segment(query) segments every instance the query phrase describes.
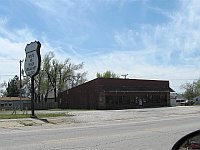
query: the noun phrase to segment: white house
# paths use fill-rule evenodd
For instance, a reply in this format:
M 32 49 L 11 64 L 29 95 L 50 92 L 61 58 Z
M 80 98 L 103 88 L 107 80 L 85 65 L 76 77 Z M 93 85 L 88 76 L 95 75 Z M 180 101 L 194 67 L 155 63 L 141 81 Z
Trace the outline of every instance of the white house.
M 193 97 L 194 103 L 196 105 L 200 104 L 200 95 L 198 96 L 194 98 Z
M 21 99 L 18 97 L 0 97 L 0 110 L 9 110 L 20 109 L 20 108 L 24 110 L 25 110 L 26 106 L 29 110 L 31 107 L 31 102 L 30 98 L 21 98 Z
M 185 98 L 180 94 L 174 93 L 170 93 L 170 104 L 172 107 L 175 106 L 181 106 L 182 104 L 187 102 L 188 100 Z

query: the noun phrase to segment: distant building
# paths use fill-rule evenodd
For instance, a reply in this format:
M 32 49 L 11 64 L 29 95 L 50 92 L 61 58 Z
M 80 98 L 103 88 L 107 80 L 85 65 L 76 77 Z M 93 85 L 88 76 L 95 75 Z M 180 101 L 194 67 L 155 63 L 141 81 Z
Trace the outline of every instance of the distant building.
M 26 108 L 29 109 L 31 108 L 31 100 L 28 98 L 21 98 L 21 99 L 18 97 L 0 97 L 0 110 L 8 110 L 21 109 L 25 110 Z
M 169 86 L 169 81 L 151 80 L 128 79 L 108 78 L 98 78 L 78 86 L 60 93 L 59 92 L 58 99 L 60 108 L 78 109 L 121 109 L 132 108 L 153 107 L 159 107 L 170 106 L 170 92 L 174 92 Z
M 20 97 L 0 97 L 0 110 L 13 110 L 15 109 L 20 110 L 20 109 L 24 110 L 28 109 L 29 111 L 31 108 L 31 99 L 29 98 L 21 98 L 20 100 Z M 34 102 L 34 107 L 36 110 L 47 109 L 53 109 L 58 108 L 58 102 L 55 102 L 55 98 L 54 97 L 50 97 L 51 95 L 51 93 L 47 99 L 41 99 L 39 100 L 35 99 Z
M 173 106 L 177 106 L 177 104 L 176 100 L 178 96 L 178 94 L 176 93 L 170 93 L 170 106 L 175 107 Z
M 193 99 L 195 105 L 200 105 L 200 96 L 198 96 L 194 98 Z

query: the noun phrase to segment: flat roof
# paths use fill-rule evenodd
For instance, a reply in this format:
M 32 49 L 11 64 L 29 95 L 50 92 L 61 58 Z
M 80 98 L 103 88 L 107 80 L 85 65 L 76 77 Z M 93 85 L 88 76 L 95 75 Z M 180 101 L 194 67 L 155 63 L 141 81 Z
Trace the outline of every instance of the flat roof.
M 131 79 L 113 78 L 98 78 L 91 80 L 82 84 L 67 90 L 70 90 L 86 86 L 92 86 L 90 85 L 98 86 L 102 86 L 105 90 L 106 91 L 161 91 L 174 92 L 174 90 L 170 88 L 169 83 L 169 81 L 165 80 L 155 80 L 137 79 Z M 63 92 L 65 92 L 64 90 Z
M 32 100 L 29 98 L 21 98 L 20 100 L 20 97 L 0 97 L 0 101 L 14 101 L 27 100 Z

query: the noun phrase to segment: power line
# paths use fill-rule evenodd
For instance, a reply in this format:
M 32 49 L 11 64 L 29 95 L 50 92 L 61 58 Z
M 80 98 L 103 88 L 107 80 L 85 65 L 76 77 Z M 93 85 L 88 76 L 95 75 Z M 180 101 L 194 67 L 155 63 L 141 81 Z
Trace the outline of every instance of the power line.
M 200 80 L 196 78 L 184 78 L 182 79 L 178 78 L 180 79 L 176 78 L 171 78 L 173 79 L 168 78 L 168 79 L 165 80 Z
M 0 76 L 16 76 L 16 74 L 0 74 Z
M 1 62 L 14 61 L 19 61 L 19 59 L 0 59 L 0 63 Z

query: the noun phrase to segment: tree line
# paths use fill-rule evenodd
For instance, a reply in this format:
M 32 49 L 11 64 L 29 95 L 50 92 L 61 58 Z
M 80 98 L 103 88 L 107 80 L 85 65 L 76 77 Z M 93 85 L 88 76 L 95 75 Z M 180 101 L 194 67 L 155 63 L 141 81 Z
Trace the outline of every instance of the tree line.
M 54 93 L 55 102 L 56 100 L 57 94 L 61 92 L 84 83 L 85 81 L 86 83 L 86 72 L 82 72 L 81 70 L 83 69 L 84 65 L 83 63 L 77 64 L 72 63 L 70 59 L 66 58 L 64 62 L 60 62 L 59 60 L 55 58 L 55 54 L 52 52 L 48 52 L 44 57 L 41 64 L 41 69 L 39 73 L 35 78 L 35 99 L 39 100 L 43 99 L 47 100 L 48 97 L 50 93 Z M 22 86 L 22 90 L 20 91 L 20 83 L 19 78 L 16 74 L 16 76 L 8 82 L 6 90 L 4 93 L 5 96 L 11 97 L 15 97 L 20 96 L 20 93 L 25 97 L 30 97 L 31 89 L 30 77 L 24 77 L 21 84 Z M 200 79 L 191 83 L 186 83 L 182 85 L 181 84 L 181 88 L 185 90 L 182 94 L 185 98 L 189 99 L 193 99 L 195 97 L 200 95 Z M 96 77 L 99 78 L 120 78 L 117 74 L 109 70 L 107 72 L 101 73 L 97 72 Z M 4 82 L 4 86 L 6 85 Z
M 119 78 L 119 76 L 115 73 L 109 70 L 105 71 L 107 72 L 101 73 L 97 72 L 96 77 L 99 78 Z
M 41 65 L 41 69 L 38 75 L 34 77 L 35 83 L 35 99 L 40 101 L 41 100 L 47 100 L 48 97 L 50 93 L 53 93 L 56 102 L 56 100 L 57 94 L 63 91 L 83 83 L 86 81 L 86 72 L 80 71 L 83 69 L 84 65 L 83 63 L 77 64 L 72 63 L 70 59 L 66 58 L 64 62 L 60 62 L 59 60 L 55 58 L 55 54 L 52 52 L 50 52 L 46 54 L 42 60 Z M 31 89 L 30 77 L 24 77 L 21 82 L 22 87 L 20 91 L 20 83 L 19 78 L 20 77 L 16 76 L 14 78 L 9 81 L 5 92 L 4 95 L 9 96 L 20 96 L 20 92 L 22 96 L 25 97 L 30 97 Z
M 77 86 L 86 82 L 86 72 L 80 72 L 80 71 L 83 67 L 83 63 L 79 64 L 75 64 L 71 63 L 70 59 L 68 57 L 64 62 L 60 62 L 56 59 L 55 58 L 55 54 L 52 52 L 48 52 L 44 57 L 42 61 L 40 73 L 34 78 L 35 83 L 34 88 L 35 86 L 35 99 L 40 101 L 42 99 L 47 100 L 49 93 L 53 92 L 55 100 L 56 101 L 57 94 L 61 92 L 71 88 Z M 18 76 L 16 75 L 15 77 L 8 82 L 6 90 L 4 93 L 5 96 L 10 97 L 17 97 L 21 95 L 23 97 L 31 97 L 31 86 L 30 77 L 24 77 L 21 81 L 21 89 L 20 86 L 20 81 Z M 101 73 L 97 72 L 96 77 L 99 78 L 119 78 L 119 76 L 115 73 L 109 70 L 105 71 L 107 72 Z

